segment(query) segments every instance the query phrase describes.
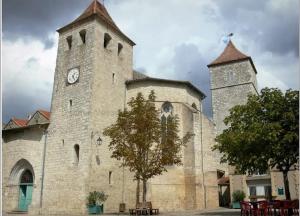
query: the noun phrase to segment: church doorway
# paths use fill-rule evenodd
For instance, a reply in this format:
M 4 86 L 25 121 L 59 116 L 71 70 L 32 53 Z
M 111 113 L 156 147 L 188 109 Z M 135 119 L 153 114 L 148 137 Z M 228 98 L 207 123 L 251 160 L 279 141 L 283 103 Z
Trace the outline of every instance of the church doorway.
M 17 210 L 26 212 L 28 209 L 32 201 L 33 193 L 33 187 L 35 184 L 35 173 L 33 167 L 29 161 L 23 158 L 18 161 L 13 167 L 10 174 L 9 179 L 8 185 L 6 193 L 6 199 L 11 200 L 10 206 L 6 209 L 9 211 L 13 211 Z
M 30 170 L 25 170 L 22 174 L 20 179 L 19 192 L 19 200 L 18 207 L 20 211 L 28 211 L 28 207 L 31 203 L 32 199 L 33 179 L 33 176 Z

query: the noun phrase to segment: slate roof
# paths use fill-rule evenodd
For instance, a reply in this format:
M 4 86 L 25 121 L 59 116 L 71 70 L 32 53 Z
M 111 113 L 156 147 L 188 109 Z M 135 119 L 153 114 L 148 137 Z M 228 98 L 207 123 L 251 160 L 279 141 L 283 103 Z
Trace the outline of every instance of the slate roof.
M 95 18 L 97 18 L 106 23 L 110 28 L 129 42 L 132 46 L 136 44 L 130 39 L 120 30 L 111 17 L 104 6 L 96 0 L 93 0 L 92 2 L 86 9 L 79 17 L 69 24 L 57 30 L 59 32 L 72 28 L 88 20 Z
M 184 85 L 188 87 L 193 90 L 199 94 L 200 94 L 202 100 L 203 99 L 207 96 L 205 94 L 191 83 L 188 81 L 172 80 L 166 79 L 154 78 L 143 75 L 145 76 L 144 78 L 129 80 L 126 81 L 126 85 L 129 85 L 134 83 L 145 82 L 143 83 L 150 82 L 168 83 L 170 83 L 178 85 Z
M 141 79 L 145 78 L 149 77 L 144 74 L 135 70 L 133 70 L 133 80 Z

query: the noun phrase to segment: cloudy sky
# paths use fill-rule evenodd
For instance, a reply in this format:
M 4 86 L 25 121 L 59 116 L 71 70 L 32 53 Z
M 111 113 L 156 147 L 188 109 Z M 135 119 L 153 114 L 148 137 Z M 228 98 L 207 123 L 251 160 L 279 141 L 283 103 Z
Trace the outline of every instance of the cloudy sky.
M 278 87 L 283 90 L 290 88 L 299 89 L 299 0 L 293 0 L 167 0 L 105 0 L 105 6 L 119 28 L 137 44 L 134 49 L 134 68 L 145 73 L 150 76 L 171 79 L 189 80 L 206 94 L 205 105 L 205 112 L 211 117 L 209 81 L 209 73 L 206 66 L 220 54 L 224 48 L 225 44 L 223 40 L 226 34 L 234 32 L 233 41 L 237 48 L 246 54 L 251 55 L 258 71 L 257 78 L 260 89 L 266 86 L 271 87 Z M 50 105 L 57 48 L 57 41 L 58 35 L 55 30 L 74 20 L 89 4 L 92 0 L 3 0 L 2 6 L 3 10 L 2 69 L 2 95 L 3 121 L 7 122 L 12 116 L 23 118 L 37 109 L 50 109 Z

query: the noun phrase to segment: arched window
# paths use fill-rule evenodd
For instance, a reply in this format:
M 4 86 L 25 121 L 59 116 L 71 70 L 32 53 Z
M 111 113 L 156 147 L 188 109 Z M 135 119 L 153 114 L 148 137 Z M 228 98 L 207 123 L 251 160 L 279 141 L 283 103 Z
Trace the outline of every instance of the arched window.
M 79 161 L 79 154 L 80 148 L 78 144 L 74 145 L 74 165 L 78 165 Z
M 119 56 L 123 48 L 123 45 L 120 43 L 118 43 L 118 54 Z
M 194 104 L 193 102 L 192 107 L 197 110 L 197 107 L 195 103 Z
M 164 104 L 162 106 L 162 115 L 163 115 L 167 116 L 172 115 L 173 109 L 173 107 L 171 103 L 169 102 L 164 102 Z
M 72 36 L 69 36 L 66 38 L 69 50 L 72 48 Z
M 111 37 L 108 33 L 105 33 L 104 36 L 104 48 L 107 48 L 112 38 Z
M 169 127 L 173 120 L 173 107 L 171 103 L 169 102 L 164 102 L 161 109 L 161 122 L 162 132 L 161 147 L 162 157 L 165 158 L 166 154 L 166 153 L 168 150 L 168 145 L 171 143 L 169 137 L 170 139 Z M 166 161 L 166 165 L 167 164 L 171 165 L 171 162 Z
M 33 176 L 30 170 L 25 170 L 22 174 L 22 175 L 20 179 L 20 184 L 26 184 L 33 183 Z
M 79 33 L 81 38 L 82 44 L 85 44 L 86 40 L 86 30 L 81 30 Z

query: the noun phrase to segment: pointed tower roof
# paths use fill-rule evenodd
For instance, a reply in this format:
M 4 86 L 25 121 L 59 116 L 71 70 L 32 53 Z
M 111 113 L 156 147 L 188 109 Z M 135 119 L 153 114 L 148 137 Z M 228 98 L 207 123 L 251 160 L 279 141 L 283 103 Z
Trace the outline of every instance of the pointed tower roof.
M 235 61 L 243 60 L 245 59 L 249 59 L 250 57 L 244 54 L 237 49 L 234 45 L 231 40 L 230 40 L 226 47 L 222 53 L 221 55 L 208 65 L 209 66 L 211 66 L 225 63 L 229 63 Z
M 66 30 L 77 26 L 89 20 L 91 20 L 95 18 L 99 19 L 104 22 L 114 31 L 121 36 L 126 40 L 132 45 L 132 46 L 136 44 L 124 34 L 117 26 L 112 19 L 104 6 L 96 0 L 93 0 L 92 2 L 86 9 L 79 17 L 69 24 L 57 30 L 60 33 Z

